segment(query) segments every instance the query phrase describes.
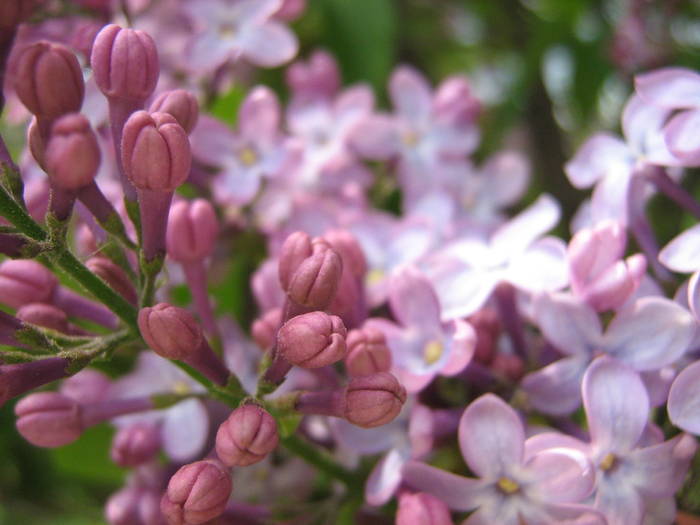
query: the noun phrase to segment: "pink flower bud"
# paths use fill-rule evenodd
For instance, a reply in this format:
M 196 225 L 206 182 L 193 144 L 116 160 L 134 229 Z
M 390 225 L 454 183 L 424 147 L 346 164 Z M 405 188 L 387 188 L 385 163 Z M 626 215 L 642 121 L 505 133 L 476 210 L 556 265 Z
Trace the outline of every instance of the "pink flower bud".
M 110 98 L 138 100 L 142 103 L 152 94 L 157 82 L 160 70 L 156 46 L 152 38 L 146 33 L 142 31 L 122 28 L 113 24 L 104 27 L 95 38 L 90 59 L 96 82 L 101 91 Z
M 285 21 L 291 21 L 297 19 L 303 12 L 306 8 L 306 0 L 283 0 L 282 4 L 274 16 Z
M 64 114 L 78 112 L 81 108 L 84 96 L 84 83 L 81 69 L 75 56 L 69 49 L 60 44 L 50 43 L 41 41 L 30 45 L 23 49 L 18 56 L 17 69 L 15 77 L 15 91 L 22 102 L 35 116 L 48 120 L 53 120 Z
M 41 392 L 39 393 L 31 394 L 20 401 L 15 407 L 15 413 L 17 417 L 17 429 L 24 438 L 35 446 L 53 448 L 66 445 L 78 439 L 82 433 L 83 429 L 80 405 L 73 400 L 55 392 Z
M 571 240 L 567 249 L 567 253 L 572 287 L 575 294 L 579 288 L 585 287 L 586 283 L 593 280 L 623 256 L 626 242 L 624 228 L 617 222 L 607 221 L 602 223 L 593 229 L 583 229 L 576 233 Z
M 347 346 L 348 350 L 345 360 L 345 365 L 349 375 L 353 376 L 372 375 L 379 372 L 388 372 L 391 367 L 391 354 L 386 342 L 386 338 L 382 332 L 373 328 L 365 328 L 350 331 L 347 338 Z
M 110 395 L 111 385 L 111 381 L 105 374 L 94 369 L 87 368 L 64 380 L 61 385 L 59 390 L 61 394 L 74 400 L 80 403 L 99 403 L 107 399 Z
M 183 200 L 177 202 L 171 207 L 166 237 L 167 253 L 174 260 L 183 264 L 201 261 L 208 257 L 213 253 L 219 230 L 219 226 L 215 211 L 210 202 L 201 198 L 190 202 Z
M 0 28 L 11 28 L 15 27 L 31 16 L 36 4 L 36 0 L 3 0 L 0 4 Z
M 333 364 L 344 357 L 346 350 L 345 337 L 347 332 L 340 318 L 320 311 L 316 311 L 297 316 L 288 321 L 280 328 L 277 338 L 278 344 L 277 349 L 281 356 L 290 363 L 306 368 L 317 368 Z
M 479 115 L 482 108 L 481 103 L 474 95 L 467 78 L 463 76 L 452 76 L 443 81 L 438 88 L 435 95 L 433 106 L 433 110 L 437 118 L 445 123 L 457 126 L 473 123 Z
M 253 404 L 246 404 L 234 410 L 225 422 L 220 425 L 216 437 L 216 454 L 225 465 L 230 467 L 251 465 L 262 460 L 278 446 L 279 438 L 276 422 L 272 416 L 260 406 Z
M 391 421 L 399 414 L 407 396 L 405 389 L 391 373 L 381 372 L 370 376 L 361 376 L 352 378 L 345 391 L 345 418 L 352 424 L 365 428 L 370 428 L 382 425 Z
M 477 338 L 474 357 L 479 363 L 488 364 L 493 360 L 496 351 L 496 347 L 501 330 L 501 324 L 497 313 L 494 309 L 488 308 L 483 308 L 470 316 L 468 320 L 476 332 Z
M 150 113 L 139 111 L 130 116 L 123 128 L 122 145 L 122 161 L 125 173 L 134 186 L 139 189 L 163 192 L 172 192 L 188 178 L 191 162 L 191 154 L 189 140 L 184 130 L 171 115 L 164 113 Z
M 29 303 L 49 303 L 58 283 L 56 277 L 45 267 L 34 260 L 7 260 L 0 264 L 0 302 L 6 304 L 12 308 L 18 308 Z
M 197 122 L 199 114 L 199 106 L 197 100 L 193 94 L 188 91 L 181 89 L 167 91 L 162 93 L 154 100 L 149 109 L 150 112 L 162 112 L 167 113 L 173 116 L 183 128 L 187 134 L 191 133 Z
M 46 172 L 45 145 L 41 133 L 38 122 L 36 117 L 33 117 L 27 129 L 27 140 L 29 147 L 31 153 L 38 165 Z
M 166 303 L 159 303 L 152 307 L 146 307 L 141 309 L 138 316 L 138 323 L 141 334 L 150 348 L 163 357 L 178 360 L 187 360 L 192 354 L 197 352 L 203 340 L 203 336 L 201 328 L 191 313 L 184 309 L 176 307 Z
M 293 272 L 287 271 L 283 278 L 282 269 L 282 258 L 280 262 L 280 275 L 283 286 L 290 300 L 304 307 L 321 310 L 326 308 L 334 299 L 342 274 L 342 258 L 322 239 L 318 238 L 311 241 L 311 254 L 300 262 Z M 300 253 L 294 253 L 295 257 Z
M 67 190 L 77 190 L 93 182 L 99 168 L 101 155 L 97 140 L 88 120 L 81 114 L 74 113 L 63 116 L 54 123 L 45 154 L 45 160 L 48 173 L 53 184 L 57 187 Z
M 44 303 L 28 303 L 19 308 L 16 313 L 16 317 L 22 321 L 61 332 L 66 333 L 69 331 L 69 325 L 66 313 L 62 310 L 53 305 Z
M 133 284 L 124 270 L 108 258 L 101 256 L 93 256 L 86 262 L 86 266 L 126 300 L 132 304 L 136 304 L 137 300 L 136 292 Z
M 614 309 L 623 305 L 639 286 L 647 268 L 647 260 L 643 254 L 635 254 L 623 260 L 618 261 L 607 269 L 592 282 L 587 285 L 583 290 L 579 290 L 580 295 L 583 300 L 597 311 L 604 311 Z
M 288 236 L 282 246 L 280 254 L 278 268 L 279 278 L 282 288 L 287 290 L 293 278 L 294 274 L 303 261 L 310 257 L 312 253 L 311 239 L 309 235 L 301 231 L 297 231 Z
M 124 467 L 134 467 L 144 463 L 153 458 L 160 448 L 161 444 L 160 431 L 158 427 L 153 424 L 146 422 L 139 422 L 120 428 L 113 438 L 110 454 L 111 459 L 118 465 Z
M 253 338 L 262 351 L 272 347 L 275 341 L 277 331 L 280 326 L 282 317 L 282 312 L 280 308 L 275 308 L 268 311 L 252 323 L 251 332 Z
M 128 486 L 113 494 L 109 499 L 105 508 L 105 517 L 110 525 L 162 525 L 166 523 L 160 513 L 160 492 L 134 484 L 133 486 Z
M 161 510 L 170 525 L 199 525 L 215 518 L 223 513 L 232 490 L 232 482 L 230 472 L 217 460 L 202 460 L 183 466 L 171 478 L 166 491 L 161 501 Z
M 30 362 L 5 365 L 0 365 L 0 406 L 10 399 L 18 396 L 35 388 L 65 377 L 68 375 L 67 369 L 70 363 L 67 359 L 58 357 L 53 357 Z
M 332 98 L 340 86 L 340 75 L 336 61 L 329 53 L 320 50 L 313 53 L 307 62 L 299 61 L 291 65 L 286 72 L 286 80 L 296 96 L 309 97 L 319 97 Z
M 348 269 L 356 278 L 363 279 L 367 271 L 367 265 L 363 250 L 354 235 L 346 230 L 332 230 L 326 233 L 322 236 L 341 257 L 343 262 L 343 267 Z
M 437 498 L 427 493 L 417 493 L 413 494 L 405 493 L 399 497 L 399 504 L 396 519 L 396 525 L 453 525 L 450 513 L 446 504 Z

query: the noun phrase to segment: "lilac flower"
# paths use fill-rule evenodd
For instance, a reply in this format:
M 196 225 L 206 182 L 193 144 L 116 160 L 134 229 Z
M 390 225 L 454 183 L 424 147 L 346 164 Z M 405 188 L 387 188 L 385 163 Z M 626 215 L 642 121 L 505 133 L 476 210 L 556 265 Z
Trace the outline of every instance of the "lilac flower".
M 566 164 L 565 171 L 571 183 L 577 188 L 582 189 L 595 185 L 591 202 L 591 214 L 594 224 L 605 219 L 612 219 L 626 226 L 628 219 L 629 191 L 632 177 L 643 172 L 647 166 L 679 166 L 679 161 L 667 148 L 662 135 L 662 127 L 671 110 L 648 104 L 638 96 L 633 96 L 626 104 L 622 118 L 622 125 L 625 141 L 609 133 L 599 133 L 588 139 L 579 149 L 574 158 Z
M 565 260 L 565 246 L 561 240 L 551 237 L 540 238 L 542 234 L 553 227 L 559 219 L 559 206 L 551 196 L 543 195 L 533 205 L 489 235 L 482 231 L 474 230 L 450 243 L 426 262 L 425 268 L 434 285 L 441 303 L 443 321 L 464 317 L 476 311 L 488 300 L 496 286 L 501 282 L 509 282 L 517 288 L 532 292 L 547 290 L 556 290 L 565 286 L 568 281 Z
M 469 467 L 479 478 L 468 478 L 446 472 L 434 467 L 412 461 L 403 468 L 404 482 L 414 489 L 432 494 L 446 503 L 450 508 L 460 511 L 477 510 L 463 523 L 467 525 L 517 525 L 521 523 L 540 525 L 586 517 L 592 520 L 586 523 L 604 523 L 592 509 L 579 504 L 593 491 L 595 477 L 594 469 L 582 453 L 574 449 L 556 448 L 528 455 L 524 428 L 517 413 L 501 399 L 492 394 L 486 394 L 475 401 L 465 410 L 459 425 L 459 442 L 463 458 Z
M 663 434 L 645 431 L 648 427 L 649 399 L 644 385 L 638 374 L 628 365 L 608 357 L 601 357 L 593 362 L 583 377 L 582 394 L 591 438 L 588 444 L 567 436 L 541 434 L 531 439 L 530 454 L 554 446 L 575 448 L 586 453 L 597 469 L 595 507 L 605 515 L 608 525 L 622 525 L 641 524 L 647 510 L 647 502 L 671 497 L 681 486 L 697 445 L 693 438 L 687 435 L 679 435 L 663 443 Z
M 654 371 L 674 362 L 686 351 L 695 334 L 696 324 L 691 315 L 675 302 L 659 297 L 648 297 L 637 300 L 621 309 L 608 325 L 604 334 L 599 318 L 593 309 L 571 296 L 560 294 L 541 295 L 535 302 L 535 317 L 545 339 L 563 353 L 564 357 L 525 377 L 522 383 L 523 390 L 527 393 L 529 402 L 538 410 L 553 414 L 567 414 L 576 409 L 580 402 L 580 382 L 587 367 L 596 354 L 605 353 L 625 363 L 637 371 Z
M 297 54 L 298 44 L 296 37 L 286 26 L 271 18 L 281 6 L 281 0 L 193 0 L 185 3 L 184 8 L 194 22 L 198 29 L 189 49 L 189 60 L 202 71 L 212 71 L 230 59 L 241 57 L 254 64 L 264 67 L 277 67 L 292 59 Z
M 160 425 L 164 450 L 171 459 L 178 462 L 183 462 L 194 459 L 202 450 L 207 440 L 209 428 L 209 417 L 203 403 L 196 399 L 187 399 L 165 410 L 152 411 L 147 413 L 117 418 L 114 422 L 117 426 L 127 426 L 139 421 L 143 421 Z M 117 398 L 130 398 L 155 394 L 175 394 L 202 393 L 206 389 L 168 361 L 151 352 L 142 352 L 139 356 L 135 370 L 114 383 L 112 389 L 112 397 Z
M 681 160 L 684 166 L 700 166 L 700 145 L 697 130 L 700 125 L 700 74 L 687 69 L 675 67 L 670 67 L 635 76 L 635 87 L 639 95 L 648 102 L 663 108 L 677 110 L 682 110 L 671 118 L 665 126 L 664 131 L 665 141 L 671 153 Z
M 392 277 L 389 287 L 389 302 L 393 315 L 399 323 L 398 325 L 390 321 L 376 318 L 367 321 L 365 326 L 375 328 L 385 333 L 392 356 L 392 372 L 406 388 L 408 392 L 418 392 L 427 386 L 437 374 L 452 376 L 462 371 L 470 362 L 474 352 L 476 341 L 476 336 L 472 327 L 466 321 L 456 320 L 445 323 L 441 322 L 439 303 L 430 282 L 414 268 L 408 267 Z
M 674 238 L 659 254 L 659 259 L 661 263 L 672 270 L 682 273 L 691 273 L 693 274 L 688 284 L 687 291 L 687 302 L 696 318 L 700 320 L 700 225 L 695 225 Z

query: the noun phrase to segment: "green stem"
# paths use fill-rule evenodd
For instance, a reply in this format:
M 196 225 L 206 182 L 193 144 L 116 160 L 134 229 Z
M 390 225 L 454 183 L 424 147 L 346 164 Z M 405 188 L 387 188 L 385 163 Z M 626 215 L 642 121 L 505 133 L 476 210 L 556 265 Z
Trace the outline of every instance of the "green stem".
M 349 489 L 357 488 L 359 482 L 355 473 L 339 465 L 327 454 L 310 445 L 309 443 L 295 435 L 291 435 L 281 441 L 282 445 L 288 450 L 331 477 L 343 482 Z
M 207 389 L 211 397 L 235 409 L 246 396 L 237 396 L 219 387 L 213 383 L 198 371 L 186 364 L 179 361 L 172 360 L 171 362 L 182 370 L 188 375 Z

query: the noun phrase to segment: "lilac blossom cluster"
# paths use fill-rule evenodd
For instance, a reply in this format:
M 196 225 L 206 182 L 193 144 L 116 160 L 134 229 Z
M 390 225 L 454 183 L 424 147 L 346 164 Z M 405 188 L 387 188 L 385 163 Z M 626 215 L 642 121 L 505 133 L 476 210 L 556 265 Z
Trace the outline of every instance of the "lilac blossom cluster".
M 700 166 L 700 74 L 676 67 L 640 74 L 622 116 L 623 137 L 601 132 L 586 141 L 564 168 L 572 186 L 593 191 L 575 217 L 569 242 L 548 234 L 560 222 L 560 205 L 546 193 L 510 217 L 528 188 L 531 167 L 522 152 L 504 149 L 478 165 L 471 157 L 480 144 L 478 118 L 483 109 L 466 76 L 450 76 L 434 88 L 420 72 L 405 64 L 394 69 L 387 87 L 392 107 L 380 110 L 369 85 L 342 86 L 339 69 L 332 55 L 321 50 L 288 66 L 284 75 L 292 97 L 285 107 L 268 86 L 250 86 L 232 128 L 199 110 L 202 103 L 251 76 L 252 68 L 286 65 L 296 57 L 299 43 L 285 23 L 303 14 L 304 0 L 127 0 L 115 11 L 111 1 L 79 0 L 83 16 L 51 17 L 49 1 L 7 0 L 0 7 L 0 66 L 6 120 L 26 126 L 26 146 L 16 164 L 0 138 L 0 250 L 6 257 L 0 267 L 0 403 L 24 395 L 15 406 L 17 432 L 37 447 L 60 447 L 78 440 L 85 429 L 105 421 L 115 427 L 110 459 L 131 471 L 123 487 L 106 502 L 105 517 L 113 525 L 180 525 L 281 522 L 309 496 L 317 472 L 337 482 L 327 497 L 352 509 L 358 523 L 381 516 L 379 508 L 396 499 L 396 524 L 541 525 L 551 524 L 670 525 L 678 517 L 677 496 L 690 473 L 700 433 L 700 225 L 689 228 L 660 250 L 644 208 L 657 192 L 698 219 L 700 204 L 679 185 L 685 169 Z M 250 278 L 257 317 L 249 327 L 218 311 L 208 287 L 236 255 L 236 232 L 255 231 L 266 243 L 267 256 Z M 402 197 L 399 215 L 375 208 L 370 194 L 383 184 L 396 187 Z M 99 371 L 116 353 L 134 363 L 131 371 L 116 378 Z M 174 291 L 185 284 L 192 304 L 178 307 Z M 627 239 L 633 237 L 641 253 L 628 254 Z M 677 274 L 692 274 L 680 286 Z

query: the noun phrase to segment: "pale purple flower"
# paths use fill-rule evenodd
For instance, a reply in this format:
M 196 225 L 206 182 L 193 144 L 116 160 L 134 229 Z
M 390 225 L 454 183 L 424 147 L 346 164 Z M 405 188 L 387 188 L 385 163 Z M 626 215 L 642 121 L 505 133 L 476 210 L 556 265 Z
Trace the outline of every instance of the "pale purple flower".
M 229 60 L 241 57 L 249 62 L 262 67 L 277 67 L 292 59 L 298 51 L 298 42 L 295 35 L 283 24 L 271 18 L 281 6 L 282 0 L 190 0 L 184 4 L 184 9 L 194 22 L 197 29 L 189 48 L 189 59 L 191 66 L 202 71 L 212 71 Z
M 535 305 L 535 319 L 545 339 L 563 353 L 564 357 L 525 377 L 521 385 L 533 407 L 541 411 L 553 414 L 568 414 L 580 405 L 580 385 L 584 372 L 595 355 L 602 353 L 608 354 L 640 372 L 658 370 L 678 360 L 688 348 L 695 335 L 696 323 L 689 312 L 674 302 L 661 297 L 647 297 L 639 299 L 619 310 L 604 332 L 598 315 L 592 308 L 572 296 L 563 294 L 544 294 L 537 298 Z
M 696 361 L 679 373 L 672 385 L 669 393 L 668 402 L 668 410 L 669 416 L 673 424 L 686 431 L 700 436 L 700 361 Z
M 123 416 L 113 421 L 118 426 L 128 425 L 140 421 L 146 421 L 161 426 L 163 449 L 173 461 L 184 462 L 194 459 L 204 449 L 209 431 L 209 416 L 203 402 L 197 399 L 186 399 L 166 409 L 153 411 L 135 415 Z M 113 398 L 131 398 L 156 394 L 199 394 L 205 391 L 204 387 L 167 360 L 160 357 L 151 351 L 140 353 L 135 370 L 113 383 L 112 394 Z
M 590 495 L 594 487 L 595 475 L 593 467 L 583 454 L 577 450 L 565 448 L 555 448 L 534 454 L 527 454 L 528 443 L 525 439 L 525 430 L 517 413 L 501 399 L 490 393 L 476 399 L 465 411 L 459 424 L 458 439 L 463 458 L 478 479 L 462 477 L 412 460 L 403 469 L 404 482 L 413 489 L 429 493 L 444 501 L 450 508 L 460 511 L 475 511 L 463 525 L 517 525 L 524 522 L 530 525 L 545 525 L 553 523 L 563 523 L 585 517 L 591 520 L 585 523 L 605 523 L 594 510 L 578 504 Z
M 389 283 L 389 303 L 392 313 L 398 324 L 383 319 L 375 318 L 368 320 L 364 326 L 375 328 L 383 332 L 387 339 L 387 344 L 392 354 L 392 372 L 410 393 L 420 391 L 428 385 L 436 375 L 452 376 L 462 371 L 472 359 L 476 342 L 476 335 L 470 324 L 462 320 L 454 320 L 445 323 L 441 322 L 440 308 L 435 292 L 426 277 L 413 267 L 409 266 L 394 275 Z
M 700 224 L 692 227 L 682 233 L 673 239 L 667 246 L 663 248 L 659 254 L 659 261 L 665 266 L 677 272 L 684 273 L 692 273 L 687 289 L 687 301 L 690 308 L 697 319 L 700 319 Z
M 595 186 L 592 196 L 590 213 L 594 224 L 606 219 L 612 219 L 624 225 L 628 223 L 628 216 L 630 184 L 632 177 L 643 172 L 649 166 L 677 166 L 681 162 L 668 151 L 663 137 L 662 128 L 671 111 L 648 103 L 637 96 L 632 96 L 627 103 L 622 116 L 623 139 L 606 132 L 599 133 L 588 139 L 579 149 L 574 157 L 564 167 L 571 184 L 580 189 Z
M 553 447 L 570 447 L 585 452 L 597 469 L 595 507 L 605 515 L 608 525 L 641 525 L 647 511 L 647 504 L 651 503 L 650 510 L 654 511 L 660 500 L 671 497 L 681 486 L 697 445 L 693 437 L 683 434 L 662 443 L 664 434 L 648 426 L 650 405 L 646 389 L 639 375 L 630 366 L 609 357 L 601 357 L 593 362 L 585 373 L 582 385 L 582 395 L 591 438 L 588 444 L 567 436 L 542 434 L 531 439 L 529 453 Z
M 685 68 L 669 67 L 635 76 L 635 87 L 638 94 L 644 99 L 652 104 L 666 109 L 681 110 L 669 120 L 664 129 L 664 137 L 669 150 L 687 166 L 700 166 L 700 140 L 697 135 L 700 127 L 700 74 Z
M 424 266 L 426 272 L 432 280 L 441 303 L 443 320 L 457 319 L 474 313 L 488 300 L 496 286 L 502 282 L 512 283 L 516 288 L 530 292 L 551 291 L 562 288 L 568 283 L 564 243 L 555 237 L 541 237 L 557 223 L 560 213 L 558 203 L 550 196 L 545 194 L 528 208 L 490 234 L 482 229 L 473 231 L 451 242 L 429 259 Z

